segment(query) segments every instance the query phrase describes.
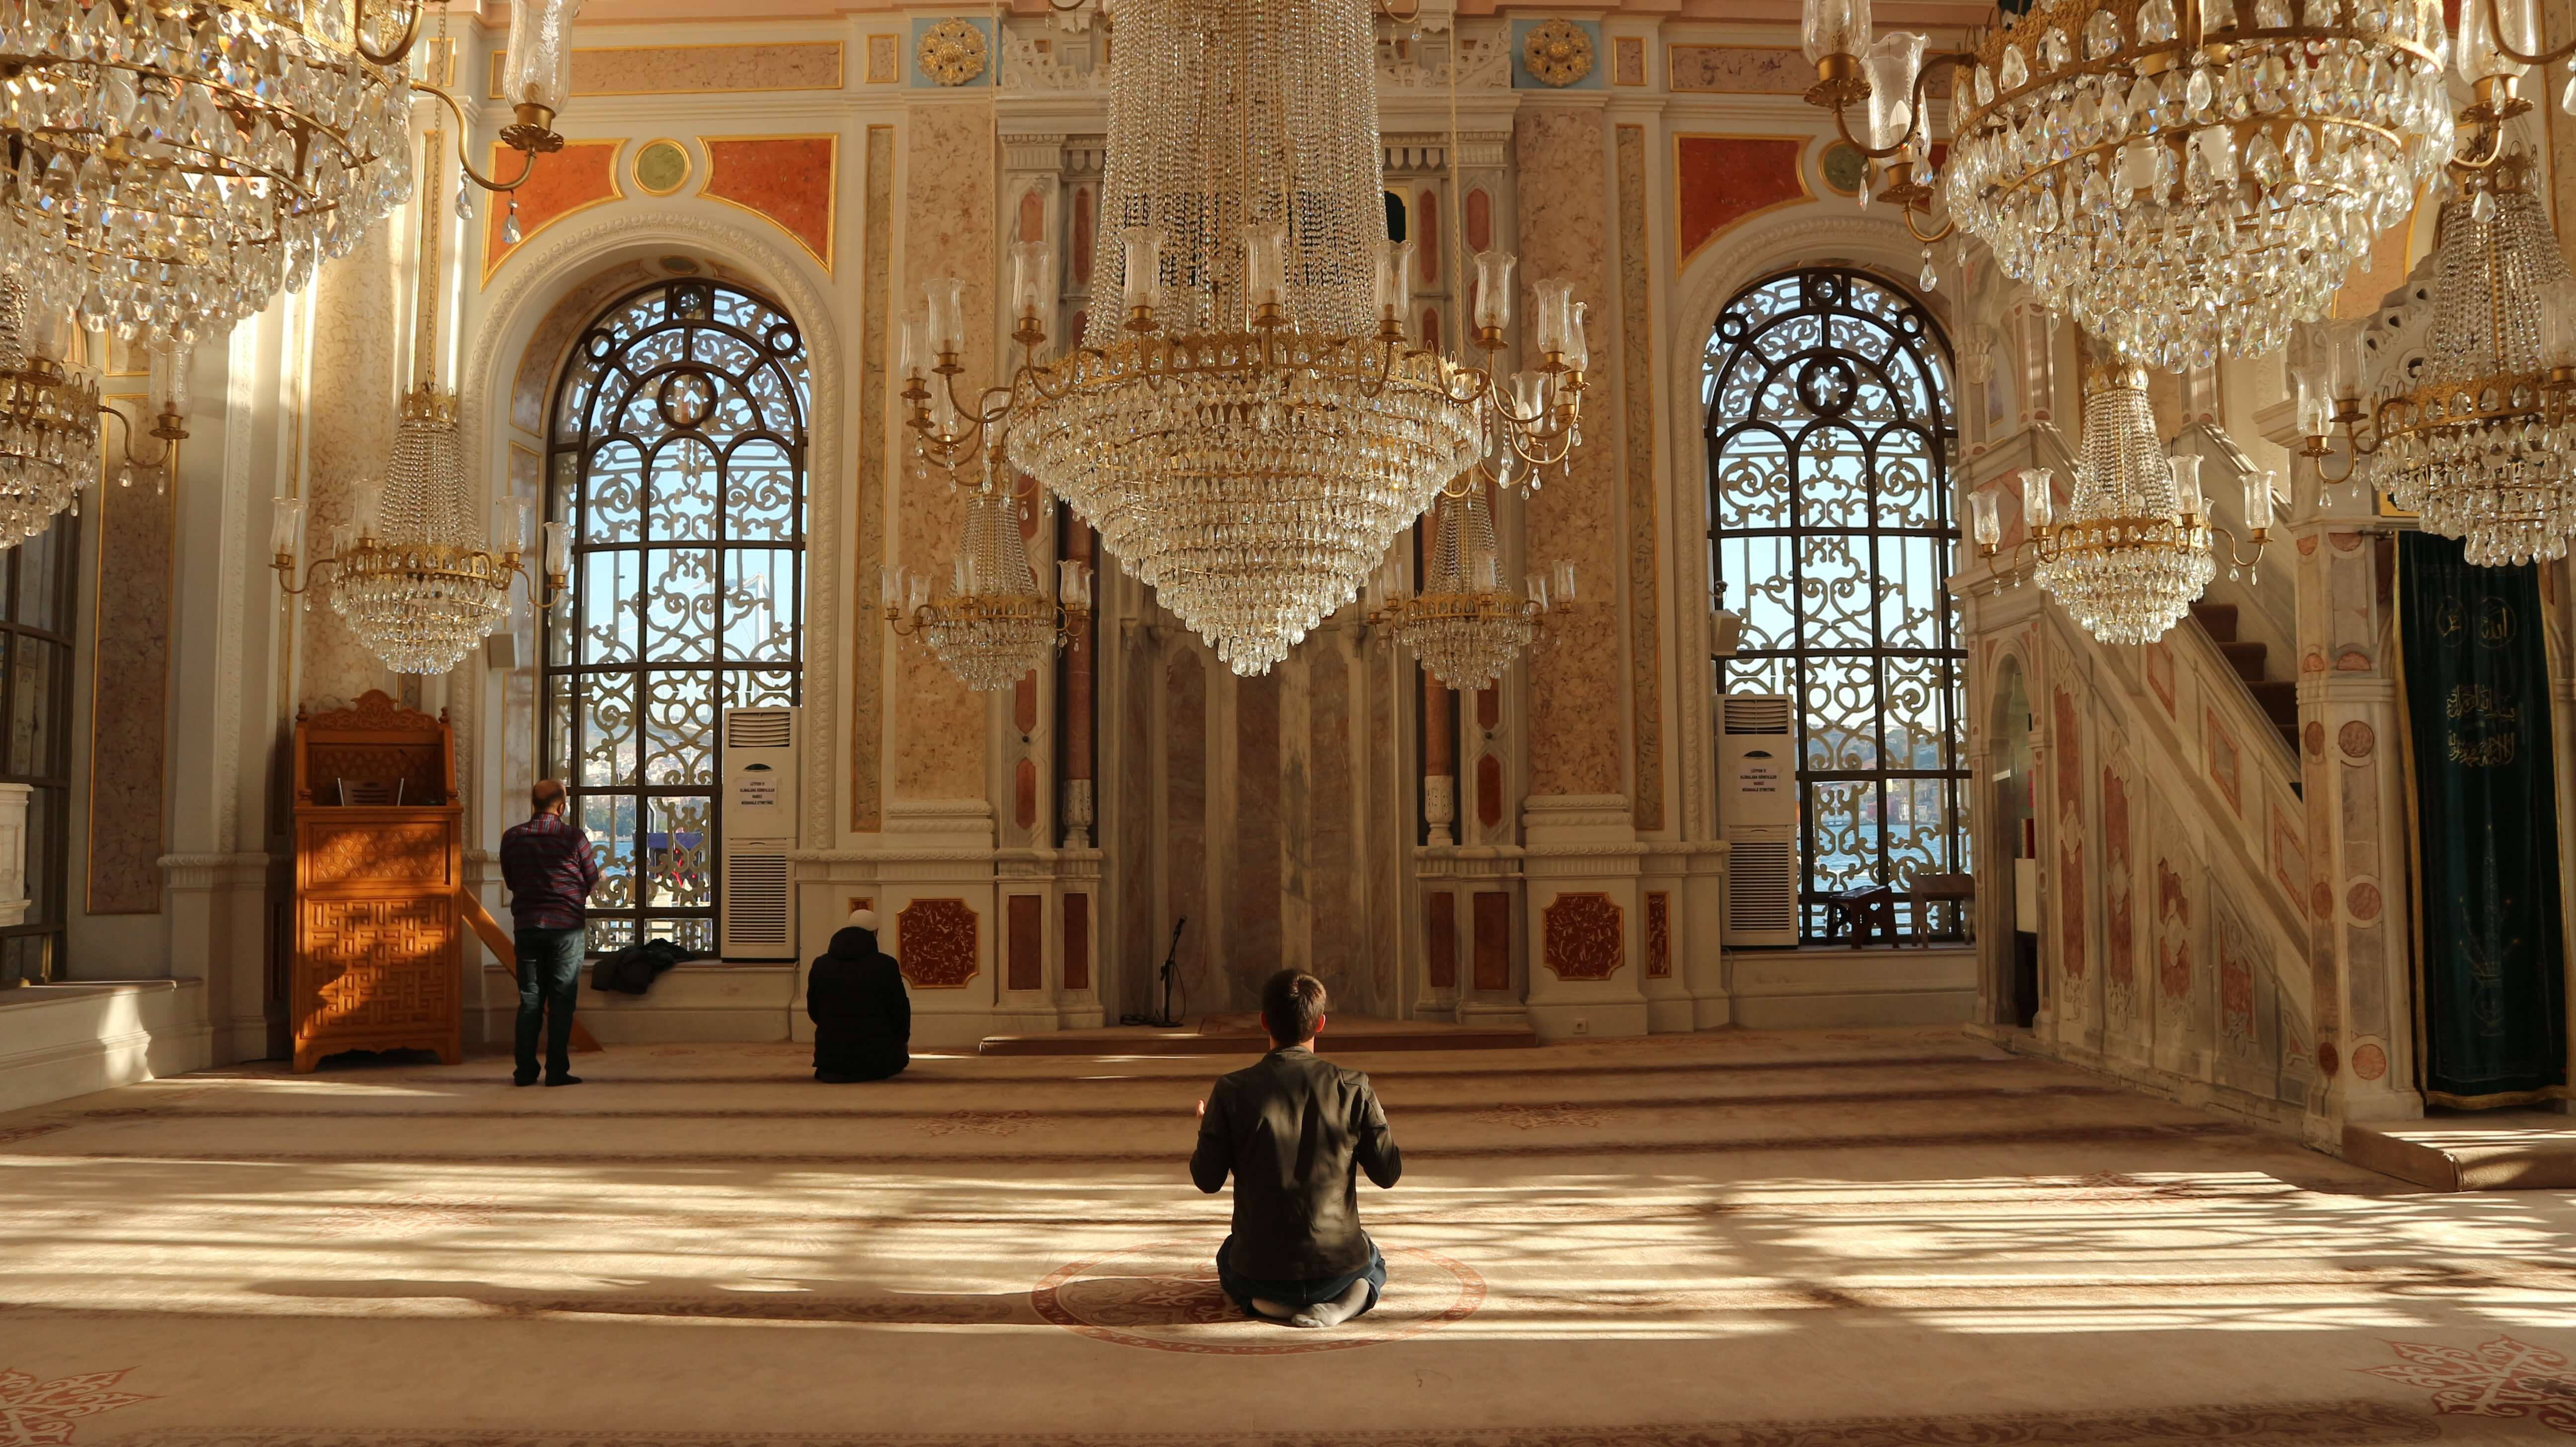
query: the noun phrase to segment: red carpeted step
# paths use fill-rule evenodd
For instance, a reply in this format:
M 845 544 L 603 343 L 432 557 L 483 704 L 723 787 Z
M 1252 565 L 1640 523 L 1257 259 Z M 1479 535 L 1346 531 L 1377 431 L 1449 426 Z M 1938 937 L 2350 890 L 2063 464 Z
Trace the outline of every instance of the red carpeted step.
M 2223 645 L 2237 641 L 2238 610 L 2235 604 L 2204 603 L 2190 604 L 2190 613 L 2214 641 Z

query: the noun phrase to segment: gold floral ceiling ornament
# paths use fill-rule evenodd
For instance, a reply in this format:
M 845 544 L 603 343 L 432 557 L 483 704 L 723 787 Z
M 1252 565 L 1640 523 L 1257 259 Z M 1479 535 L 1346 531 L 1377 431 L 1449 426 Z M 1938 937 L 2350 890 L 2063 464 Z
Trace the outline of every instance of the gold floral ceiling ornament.
M 1523 39 L 1523 64 L 1533 78 L 1548 86 L 1560 88 L 1578 83 L 1592 72 L 1596 60 L 1591 36 L 1580 26 L 1563 19 L 1551 19 L 1534 26 Z
M 988 42 L 982 30 L 969 21 L 953 18 L 937 23 L 924 32 L 917 46 L 917 61 L 923 73 L 941 86 L 954 87 L 971 83 L 984 73 L 988 60 Z

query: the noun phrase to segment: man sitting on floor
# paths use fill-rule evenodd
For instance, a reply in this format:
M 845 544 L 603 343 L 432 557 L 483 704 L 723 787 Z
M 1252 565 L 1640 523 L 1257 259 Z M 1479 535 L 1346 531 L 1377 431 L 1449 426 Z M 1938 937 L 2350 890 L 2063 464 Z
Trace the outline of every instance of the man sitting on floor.
M 901 1072 L 908 1064 L 910 1009 L 905 983 L 895 960 L 877 948 L 877 915 L 864 909 L 852 913 L 846 926 L 834 934 L 827 953 L 813 961 L 807 985 L 809 1015 L 816 1024 L 814 1064 L 816 1080 L 829 1083 L 881 1080 Z
M 1221 1287 L 1249 1315 L 1302 1328 L 1333 1327 L 1376 1306 L 1387 1276 L 1384 1258 L 1358 1222 L 1355 1184 L 1361 1169 L 1381 1188 L 1394 1187 L 1401 1173 L 1401 1155 L 1367 1076 L 1318 1058 L 1312 1044 L 1326 1021 L 1327 993 L 1319 978 L 1289 968 L 1271 976 L 1262 989 L 1262 1017 L 1274 1047 L 1259 1063 L 1221 1078 L 1199 1106 L 1200 1128 L 1190 1168 L 1197 1187 L 1211 1195 L 1235 1178 L 1232 1230 L 1215 1257 Z

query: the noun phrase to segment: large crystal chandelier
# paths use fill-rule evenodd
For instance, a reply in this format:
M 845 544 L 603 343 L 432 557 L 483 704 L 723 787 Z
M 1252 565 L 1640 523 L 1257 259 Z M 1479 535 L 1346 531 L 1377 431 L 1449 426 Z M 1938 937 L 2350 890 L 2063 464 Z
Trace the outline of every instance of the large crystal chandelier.
M 881 598 L 887 619 L 899 636 L 917 636 L 971 690 L 989 692 L 1010 688 L 1046 660 L 1087 619 L 1090 595 L 1086 572 L 1078 562 L 1060 564 L 1060 599 L 1050 599 L 1039 589 L 1025 550 L 1020 500 L 989 484 L 968 495 L 965 534 L 953 564 L 949 591 L 934 598 L 929 579 L 891 567 L 881 574 Z
M 1551 608 L 1565 612 L 1575 606 L 1572 562 L 1557 563 L 1553 598 L 1550 578 L 1535 572 L 1528 577 L 1525 596 L 1504 587 L 1496 532 L 1485 489 L 1478 484 L 1457 495 L 1444 495 L 1435 508 L 1418 591 L 1408 594 L 1399 586 L 1392 556 L 1373 590 L 1379 597 L 1368 621 L 1409 652 L 1446 687 L 1466 693 L 1488 686 L 1531 645 Z
M 274 515 L 273 562 L 288 593 L 307 592 L 317 569 L 329 568 L 331 605 L 386 667 L 401 674 L 436 675 L 447 672 L 510 617 L 510 581 L 523 577 L 537 606 L 549 608 L 564 586 L 570 549 L 563 522 L 545 524 L 547 589 L 541 598 L 522 563 L 530 508 L 524 500 L 503 500 L 494 505 L 489 533 L 476 518 L 474 478 L 458 430 L 456 397 L 435 382 L 440 205 L 434 189 L 421 205 L 420 276 L 415 362 L 418 382 L 402 403 L 389 465 L 380 484 L 360 484 L 361 504 L 355 525 L 334 539 L 332 552 L 305 565 L 303 586 L 296 585 L 295 547 L 302 527 L 303 502 L 280 497 Z M 443 135 L 433 128 L 424 143 L 433 178 Z
M 1867 0 L 1806 0 L 1806 45 L 1820 76 L 1807 98 L 1836 112 L 1864 100 L 1869 154 L 1893 159 L 1886 198 L 1898 201 L 1910 227 L 1938 192 L 1954 223 L 1990 246 L 2002 267 L 2124 356 L 2170 371 L 2208 364 L 2222 353 L 2253 357 L 2283 345 L 2294 322 L 2319 316 L 2378 233 L 2402 220 L 2451 155 L 2454 130 L 2443 71 L 2447 42 L 2436 0 L 2053 0 L 1990 33 L 1972 50 L 1922 58 L 1922 36 L 1871 37 Z M 1936 182 L 1925 174 L 1924 81 L 1935 65 L 1962 76 L 1948 166 Z
M 931 282 L 925 317 L 905 326 L 904 392 L 922 451 L 948 467 L 989 446 L 1067 502 L 1123 564 L 1240 674 L 1261 673 L 1358 589 L 1395 538 L 1462 472 L 1534 484 L 1577 440 L 1586 353 L 1569 283 L 1539 282 L 1533 366 L 1498 384 L 1491 364 L 1510 321 L 1513 257 L 1481 254 L 1473 338 L 1490 365 L 1473 368 L 1408 343 L 1408 251 L 1385 244 L 1372 6 L 1365 0 L 1120 0 L 1117 16 L 1093 309 L 1085 342 L 1052 362 L 1037 360 L 1054 307 L 1049 256 L 1040 244 L 1015 247 L 1014 333 L 1023 355 L 1004 387 L 961 398 L 963 282 Z
M 300 289 L 318 263 L 341 255 L 412 188 L 408 127 L 415 88 L 455 106 L 446 92 L 405 73 L 423 13 L 418 0 L 23 0 L 0 11 L 0 139 L 0 260 L 43 293 L 67 298 L 86 327 L 183 344 L 261 310 L 280 289 Z M 562 145 L 550 124 L 562 101 L 570 50 L 520 38 L 560 36 L 577 0 L 515 0 L 509 67 L 516 118 L 501 138 L 529 156 Z
M 2361 403 L 2363 349 L 2356 334 L 2339 339 L 2325 365 L 2296 368 L 2300 429 L 2327 485 L 2342 482 L 2356 463 L 2332 471 L 2331 439 L 2339 424 L 2346 431 L 2352 459 L 2368 458 L 2367 476 L 2400 507 L 2419 513 L 2424 530 L 2464 540 L 2467 561 L 2483 567 L 2563 558 L 2576 520 L 2576 320 L 2570 272 L 2534 184 L 2530 157 L 2516 152 L 2487 169 L 2462 168 L 2454 194 L 2441 205 L 2430 310 L 2421 353 L 2391 370 L 2367 414 Z
M 2210 521 L 2199 482 L 2197 454 L 2166 456 L 2156 438 L 2143 368 L 2131 362 L 2094 366 L 2086 377 L 2082 448 L 2065 517 L 2055 517 L 2053 471 L 2044 467 L 2020 471 L 2027 549 L 2036 579 L 2090 634 L 2108 644 L 2153 642 L 2181 619 L 2214 576 L 2213 534 L 2227 536 L 2233 565 L 2260 559 L 2272 520 L 2273 478 L 2267 471 L 2246 479 L 2244 518 L 2254 550 L 2251 560 L 2236 558 L 2236 538 Z M 1992 491 L 1971 494 L 1973 533 L 1981 555 L 1993 559 L 1999 551 L 2001 532 L 1998 500 Z

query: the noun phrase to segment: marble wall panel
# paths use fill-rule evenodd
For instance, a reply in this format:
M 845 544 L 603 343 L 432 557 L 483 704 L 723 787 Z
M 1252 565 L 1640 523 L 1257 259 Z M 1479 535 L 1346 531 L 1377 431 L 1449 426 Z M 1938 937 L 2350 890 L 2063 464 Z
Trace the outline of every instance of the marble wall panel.
M 1620 628 L 1616 604 L 1622 540 L 1617 451 L 1596 431 L 1572 457 L 1572 477 L 1532 494 L 1524 514 L 1532 567 L 1563 559 L 1575 563 L 1583 607 L 1550 619 L 1551 644 L 1531 659 L 1530 792 L 1537 794 L 1614 794 L 1623 792 Z M 1519 238 L 1524 278 L 1565 277 L 1594 317 L 1610 317 L 1611 245 L 1604 120 L 1598 111 L 1526 106 L 1515 118 L 1514 142 L 1523 208 Z M 1515 309 L 1527 325 L 1526 305 Z
M 905 141 L 904 283 L 891 304 L 896 313 L 907 312 L 925 281 L 948 274 L 971 279 L 995 276 L 990 101 L 919 107 L 910 116 Z M 901 797 L 958 799 L 984 796 L 985 705 L 924 647 L 897 649 L 896 690 L 905 703 L 897 718 L 893 788 Z M 963 525 L 963 501 L 939 475 L 903 480 L 897 562 L 918 570 L 943 574 Z M 993 336 L 992 287 L 971 283 L 966 289 L 965 333 L 970 339 Z M 960 392 L 988 383 L 992 370 L 989 356 L 970 346 Z M 870 405 L 887 405 L 881 391 L 868 398 Z
M 1808 142 L 1802 138 L 1682 135 L 1675 137 L 1677 191 L 1675 213 L 1679 254 L 1684 263 L 1726 230 L 1769 210 L 1813 199 L 1802 160 Z M 1525 171 L 1523 195 L 1529 195 Z
M 120 488 L 111 484 L 93 489 L 98 545 L 94 626 L 101 650 L 92 689 L 85 908 L 91 915 L 160 913 L 163 874 L 157 862 L 164 852 L 169 653 L 173 596 L 173 497 L 146 484 Z
M 1328 989 L 1349 1001 L 1352 1010 L 1375 1014 L 1389 1014 L 1394 1003 L 1394 961 L 1370 949 L 1361 874 L 1358 829 L 1357 760 L 1351 746 L 1351 665 L 1337 645 L 1317 650 L 1308 690 L 1311 738 L 1309 852 L 1309 900 L 1313 909 L 1311 967 L 1325 977 Z
M 1130 971 L 1141 967 L 1132 962 L 1161 959 L 1153 951 L 1166 927 L 1157 923 L 1157 873 L 1154 862 L 1156 796 L 1152 725 L 1156 692 L 1163 679 L 1155 660 L 1139 633 L 1132 635 L 1118 674 L 1113 724 L 1119 738 L 1115 754 L 1117 798 L 1112 834 L 1103 835 L 1104 849 L 1118 865 L 1111 877 L 1117 890 L 1116 937 L 1103 940 L 1111 958 Z
M 1270 674 L 1238 680 L 1234 686 L 1233 762 L 1235 797 L 1226 864 L 1224 938 L 1227 946 L 1219 969 L 1211 972 L 1211 1008 L 1257 1009 L 1261 983 L 1282 965 L 1283 867 L 1282 681 L 1276 668 Z
M 700 194 L 757 214 L 791 235 L 827 272 L 834 270 L 838 137 L 830 135 L 701 139 L 708 156 L 708 176 Z
M 571 140 L 558 152 L 542 158 L 528 182 L 505 197 L 486 197 L 481 202 L 483 259 L 480 275 L 486 284 L 513 252 L 528 244 L 542 229 L 578 212 L 624 198 L 615 165 L 623 140 Z M 517 176 L 526 158 L 495 142 L 491 147 L 485 174 L 505 178 Z M 516 243 L 504 239 L 510 202 L 515 197 L 521 237 Z
M 571 94 L 575 97 L 667 94 L 671 95 L 842 89 L 844 49 L 839 41 L 637 47 L 575 48 L 572 57 Z M 491 53 L 486 98 L 502 99 L 500 78 L 505 74 L 506 49 Z
M 1629 631 L 1629 687 L 1634 789 L 1632 809 L 1636 829 L 1658 831 L 1665 825 L 1661 682 L 1659 543 L 1653 417 L 1655 366 L 1651 341 L 1652 261 L 1647 233 L 1649 187 L 1647 134 L 1642 126 L 1622 125 L 1615 131 L 1619 195 L 1620 377 L 1627 519 L 1627 611 Z
M 894 127 L 872 125 L 866 132 L 860 336 L 857 487 L 852 509 L 857 545 L 852 577 L 863 601 L 886 560 L 886 501 L 889 490 L 888 358 L 893 220 Z M 884 723 L 882 695 L 886 629 L 863 610 L 852 641 L 851 766 L 851 829 L 864 832 L 882 828 Z
M 317 273 L 307 391 L 308 537 L 326 541 L 337 527 L 355 524 L 357 482 L 382 475 L 390 457 L 397 386 L 398 345 L 393 271 L 386 225 L 373 227 L 350 252 Z M 303 656 L 300 701 L 316 711 L 348 706 L 369 689 L 395 690 L 393 679 L 327 604 L 300 611 Z
M 1670 90 L 1679 93 L 1801 95 L 1816 82 L 1816 68 L 1798 49 L 1698 44 L 1677 44 L 1667 47 Z
M 1211 955 L 1205 944 L 1217 928 L 1206 907 L 1209 836 L 1208 789 L 1208 670 L 1196 649 L 1174 648 L 1166 666 L 1165 824 L 1166 916 L 1151 927 L 1146 951 L 1133 957 L 1139 960 L 1160 961 L 1174 920 L 1195 920 L 1197 928 L 1184 930 L 1178 944 L 1177 967 L 1193 992 L 1207 992 L 1212 1010 L 1224 995 L 1224 983 L 1202 967 Z

